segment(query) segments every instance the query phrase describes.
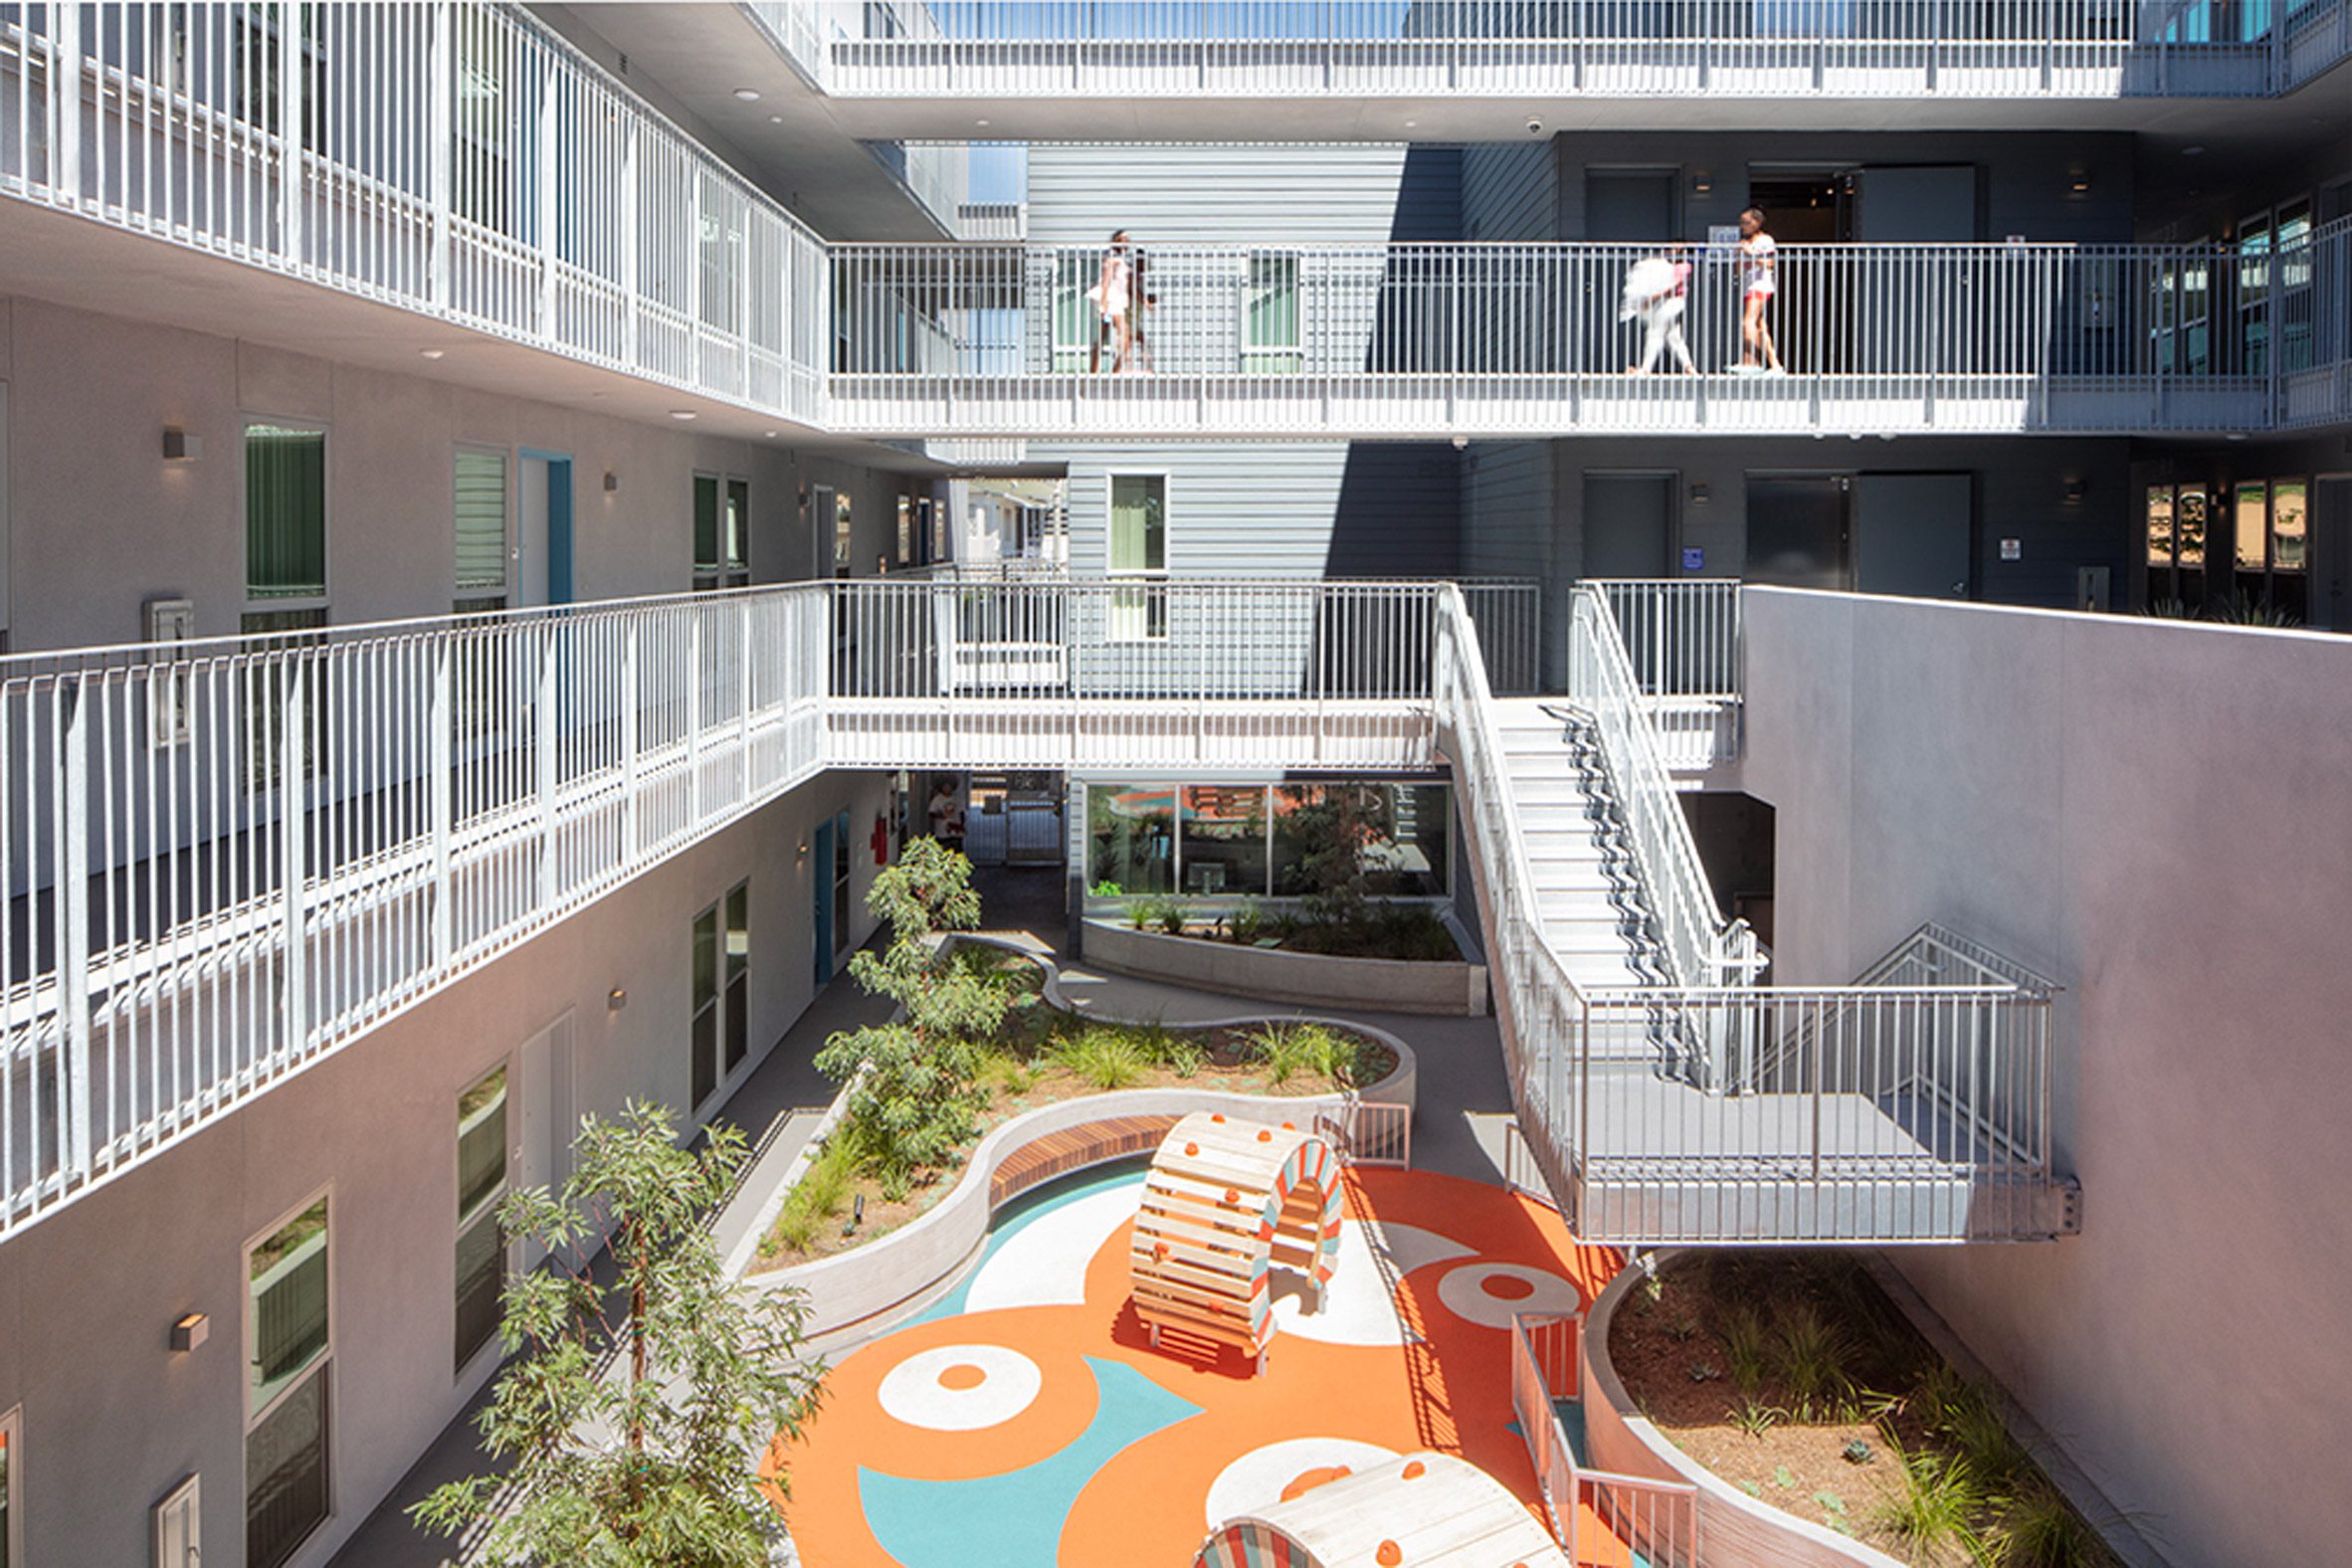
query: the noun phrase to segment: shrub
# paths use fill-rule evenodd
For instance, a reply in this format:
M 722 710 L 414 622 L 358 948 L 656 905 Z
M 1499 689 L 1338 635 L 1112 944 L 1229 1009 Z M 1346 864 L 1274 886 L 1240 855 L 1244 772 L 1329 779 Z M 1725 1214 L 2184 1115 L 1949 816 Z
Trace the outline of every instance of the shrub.
M 1753 1394 L 1761 1387 L 1768 1360 L 1769 1342 L 1764 1322 L 1755 1309 L 1743 1303 L 1725 1308 L 1721 1315 L 1720 1332 L 1724 1343 L 1726 1363 L 1734 1386 L 1744 1393 Z
M 1852 1347 L 1846 1335 L 1809 1300 L 1787 1305 L 1780 1314 L 1771 1348 L 1773 1365 L 1787 1386 L 1801 1413 L 1809 1418 L 1817 1403 L 1836 1397 L 1847 1389 L 1846 1359 Z
M 2117 1560 L 2095 1530 L 2048 1484 L 2037 1483 L 2015 1499 L 2003 1516 L 1994 1553 L 2009 1568 L 2107 1568 Z
M 839 1214 L 855 1172 L 856 1149 L 849 1140 L 829 1139 L 808 1165 L 787 1198 L 768 1236 L 766 1251 L 775 1254 L 808 1250 L 828 1225 Z
M 1064 1067 L 1099 1090 L 1112 1090 L 1137 1080 L 1151 1064 L 1145 1050 L 1131 1035 L 1110 1028 L 1092 1027 L 1061 1043 L 1056 1055 Z
M 1287 1025 L 1272 1024 L 1243 1038 L 1244 1056 L 1265 1066 L 1271 1082 L 1278 1087 L 1301 1074 L 1323 1077 L 1342 1086 L 1356 1086 L 1364 1077 L 1370 1055 L 1363 1041 L 1318 1023 L 1299 1023 Z
M 1978 1533 L 1976 1523 L 1992 1501 L 1983 1482 L 1963 1458 L 1927 1451 L 1904 1452 L 1898 1445 L 1894 1450 L 1904 1472 L 1904 1490 L 1897 1500 L 1879 1507 L 1878 1522 L 1908 1545 L 1913 1561 L 1941 1554 L 1955 1548 L 1981 1560 L 1990 1548 Z
M 1266 921 L 1263 909 L 1254 901 L 1245 901 L 1234 909 L 1230 915 L 1229 926 L 1234 942 L 1244 945 L 1254 944 L 1264 931 Z
M 1180 902 L 1172 899 L 1164 902 L 1158 911 L 1158 922 L 1164 933 L 1172 935 L 1182 935 L 1186 927 L 1186 910 Z

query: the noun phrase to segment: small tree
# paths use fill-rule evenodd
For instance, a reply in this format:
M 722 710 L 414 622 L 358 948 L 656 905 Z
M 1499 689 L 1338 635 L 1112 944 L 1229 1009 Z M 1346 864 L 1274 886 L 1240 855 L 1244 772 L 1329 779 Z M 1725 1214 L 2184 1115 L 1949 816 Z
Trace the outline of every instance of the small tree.
M 902 1181 L 914 1170 L 943 1163 L 976 1131 L 982 1044 L 1001 1028 L 1013 998 L 1004 980 L 962 964 L 938 962 L 937 937 L 943 931 L 970 929 L 978 924 L 981 904 L 971 888 L 969 860 L 929 839 L 910 842 L 900 862 L 877 875 L 867 905 L 891 926 L 892 940 L 881 954 L 861 950 L 851 960 L 851 973 L 868 992 L 896 1002 L 903 1018 L 832 1036 L 816 1059 L 818 1068 L 839 1082 L 867 1068 L 851 1097 L 848 1115 L 865 1160 L 887 1180 Z
M 764 1481 L 759 1465 L 777 1437 L 796 1438 L 817 1404 L 822 1367 L 801 1362 L 804 1307 L 796 1293 L 748 1290 L 728 1277 L 704 1219 L 726 1196 L 746 1156 L 742 1134 L 714 1125 L 700 1154 L 678 1148 L 668 1107 L 632 1102 L 618 1120 L 585 1118 L 575 1145 L 576 1170 L 557 1195 L 539 1187 L 512 1193 L 499 1209 L 503 1234 L 536 1239 L 558 1267 L 509 1274 L 502 1296 L 501 1344 L 512 1361 L 478 1420 L 487 1454 L 508 1471 L 446 1483 L 410 1510 L 420 1523 L 447 1535 L 484 1525 L 483 1560 L 560 1568 L 765 1568 L 777 1515 L 763 1487 L 786 1488 L 782 1474 Z M 602 1232 L 598 1217 L 609 1220 L 617 1279 L 608 1294 L 585 1266 Z M 604 1315 L 610 1299 L 625 1303 L 628 1317 L 617 1326 Z

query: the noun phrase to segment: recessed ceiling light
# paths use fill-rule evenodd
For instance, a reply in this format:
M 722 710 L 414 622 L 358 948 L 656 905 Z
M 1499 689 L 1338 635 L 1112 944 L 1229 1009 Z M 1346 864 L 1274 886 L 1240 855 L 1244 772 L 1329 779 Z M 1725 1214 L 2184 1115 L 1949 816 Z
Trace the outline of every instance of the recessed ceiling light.
M 2182 148 L 2182 155 L 2186 157 L 2196 157 L 2204 155 L 2208 149 L 2202 144 L 2191 144 Z
M 420 351 L 420 356 L 428 360 L 439 360 L 445 356 L 446 350 L 435 348 L 429 348 Z
M 772 114 L 768 116 L 770 124 L 783 124 L 783 116 L 780 114 Z
M 985 117 L 975 119 L 975 126 L 986 128 L 991 124 L 991 120 Z
M 670 415 L 673 419 L 683 421 L 690 421 L 697 417 L 695 411 L 689 410 L 671 410 Z
M 738 99 L 745 102 L 754 102 L 760 99 L 761 95 L 758 90 L 746 87 L 739 87 L 733 91 L 733 96 Z
M 1410 128 L 1417 127 L 1418 123 L 1417 119 L 1409 118 L 1403 121 L 1405 127 Z
M 763 433 L 766 439 L 775 439 L 778 435 L 777 430 L 768 430 Z
M 2226 439 L 2231 442 L 2243 442 L 2248 439 L 2245 433 L 2239 432 L 2232 432 L 2227 435 Z

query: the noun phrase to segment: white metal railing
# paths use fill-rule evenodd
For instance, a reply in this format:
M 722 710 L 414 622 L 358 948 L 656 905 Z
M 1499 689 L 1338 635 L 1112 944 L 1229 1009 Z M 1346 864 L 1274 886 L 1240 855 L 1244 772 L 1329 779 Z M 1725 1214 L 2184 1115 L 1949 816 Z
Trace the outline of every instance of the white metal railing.
M 1614 96 L 2101 98 L 2146 96 L 2258 97 L 2285 91 L 2344 55 L 2340 0 L 2251 6 L 2172 0 L 2000 0 L 1962 7 L 1925 0 L 796 0 L 755 10 L 789 14 L 825 91 L 844 97 L 1371 98 L 1457 96 Z
M 2048 1232 L 2048 989 L 1999 975 L 1997 959 L 1939 933 L 1853 988 L 1677 987 L 1580 994 L 1546 943 L 1497 736 L 1486 663 L 1464 590 L 1453 584 L 942 577 L 841 582 L 0 660 L 0 1236 L 118 1174 L 647 869 L 828 767 L 1267 768 L 1428 769 L 1450 760 L 1489 928 L 1488 950 L 1522 1131 L 1570 1218 L 1596 1240 L 1925 1239 Z M 1988 1183 L 2016 1201 L 1988 1208 Z
M 1697 1568 L 1703 1499 L 1693 1484 L 1602 1471 L 1587 1467 L 1578 1457 L 1559 1416 L 1558 1401 L 1580 1399 L 1582 1316 L 1578 1314 L 1514 1314 L 1512 1325 L 1511 1392 L 1514 1414 L 1532 1463 L 1548 1522 L 1572 1565 L 1638 1562 L 1657 1568 Z
M 1739 581 L 1733 578 L 1587 579 L 1610 610 L 1637 688 L 1646 700 L 1659 749 L 1669 769 L 1695 771 L 1738 758 L 1740 741 L 1742 651 Z
M 12 6 L 0 13 L 0 192 L 695 393 L 813 424 L 822 414 L 831 317 L 823 241 L 521 8 L 460 0 L 428 5 L 107 4 Z
M 1875 244 L 1780 248 L 1765 317 L 1772 348 L 1742 342 L 1741 296 L 1755 277 L 1731 247 L 1597 244 L 1431 244 L 1227 247 L 1148 243 L 1120 258 L 1134 302 L 1117 328 L 1101 324 L 1102 248 L 1030 245 L 835 246 L 838 352 L 830 419 L 842 431 L 1051 435 L 1487 434 L 1658 432 L 1782 433 L 2241 431 L 2352 414 L 2352 220 L 2339 220 L 2274 252 L 2198 247 Z M 1626 301 L 1656 284 L 1697 373 L 1679 374 L 1670 334 L 1653 373 L 1639 375 L 1653 318 Z
M 1438 584 L 1040 583 L 977 588 L 954 580 L 835 582 L 191 643 L 21 656 L 0 663 L 0 1237 L 131 1166 L 655 864 L 830 766 L 958 765 L 957 757 L 1129 769 L 1196 757 L 1227 765 L 1431 767 L 1429 682 Z
M 1851 986 L 1670 985 L 1586 991 L 1575 986 L 1546 939 L 1484 673 L 1458 595 L 1446 596 L 1433 686 L 1440 745 L 1451 767 L 1487 934 L 1488 965 L 1520 1128 L 1530 1154 L 1580 1236 L 1620 1242 L 1937 1241 L 2058 1234 L 2073 1223 L 2052 1160 L 2050 997 L 2047 986 L 1946 963 L 1938 971 L 1880 966 Z M 1680 884 L 1679 942 L 1728 973 L 1744 973 L 1753 948 L 1742 927 L 1720 925 L 1696 867 L 1663 878 L 1643 867 L 1645 901 L 1664 930 L 1658 886 Z M 1674 806 L 1656 766 L 1637 766 L 1646 717 L 1621 652 L 1594 647 L 1581 657 L 1615 676 L 1594 684 L 1620 720 L 1597 727 L 1613 784 L 1649 772 L 1648 797 Z M 1579 633 L 1592 644 L 1615 643 L 1615 625 L 1597 591 L 1587 590 Z M 1685 852 L 1663 823 L 1650 854 L 1671 867 Z M 1944 947 L 1990 966 L 2002 961 L 1951 939 Z
M 1653 722 L 1650 703 L 1634 674 L 1608 600 L 1595 584 L 1579 583 L 1573 592 L 1565 702 L 1576 718 L 1592 726 L 1654 922 L 1667 975 L 1678 986 L 1714 987 L 1744 984 L 1759 966 L 1755 937 L 1743 921 L 1722 919 L 1698 857 L 1691 831 Z

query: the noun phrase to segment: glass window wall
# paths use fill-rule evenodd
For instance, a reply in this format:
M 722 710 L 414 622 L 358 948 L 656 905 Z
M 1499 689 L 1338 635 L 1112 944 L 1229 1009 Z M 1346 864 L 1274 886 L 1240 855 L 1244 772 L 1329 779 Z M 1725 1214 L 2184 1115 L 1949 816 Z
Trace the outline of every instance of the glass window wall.
M 1346 889 L 1371 897 L 1445 897 L 1451 892 L 1450 789 L 1444 784 L 1392 781 L 1280 784 L 1188 784 L 1177 780 L 1091 784 L 1087 789 L 1087 885 L 1100 897 L 1177 893 L 1206 897 L 1270 896 L 1296 899 Z

